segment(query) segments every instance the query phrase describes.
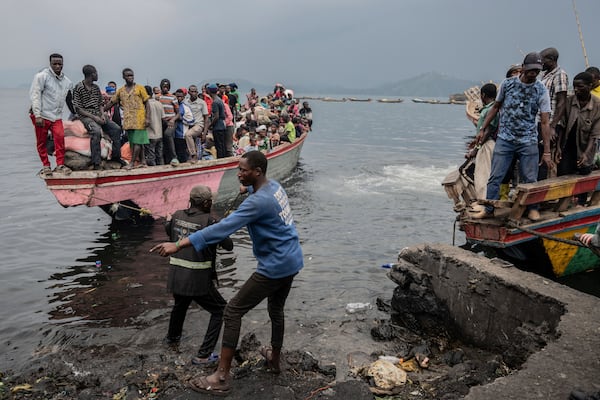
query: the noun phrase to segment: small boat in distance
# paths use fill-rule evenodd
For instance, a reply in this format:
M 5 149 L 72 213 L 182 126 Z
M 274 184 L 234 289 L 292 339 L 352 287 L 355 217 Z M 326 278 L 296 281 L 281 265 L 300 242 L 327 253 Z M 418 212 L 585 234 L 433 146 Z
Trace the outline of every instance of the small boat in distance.
M 348 99 L 349 101 L 360 102 L 369 102 L 373 100 L 371 98 L 361 99 L 353 97 L 349 97 Z
M 344 102 L 348 99 L 344 98 L 339 99 L 335 98 L 328 97 L 325 97 L 321 98 L 321 101 L 330 102 Z
M 391 99 L 384 98 L 376 100 L 381 103 L 402 103 L 404 100 L 400 98 L 398 99 Z
M 240 184 L 237 175 L 240 156 L 200 161 L 196 163 L 182 163 L 175 167 L 170 165 L 152 166 L 127 170 L 123 169 L 74 171 L 68 175 L 56 173 L 49 176 L 39 175 L 62 207 L 83 206 L 92 207 L 99 206 L 115 219 L 128 219 L 132 217 L 131 212 L 120 213 L 123 209 L 140 211 L 139 214 L 148 214 L 155 218 L 163 217 L 187 206 L 192 187 L 202 184 L 210 187 L 213 193 L 214 203 L 217 208 L 225 209 L 238 197 Z M 288 177 L 296 167 L 304 142 L 309 134 L 304 134 L 291 143 L 285 143 L 275 147 L 267 154 L 268 164 L 267 174 L 269 179 L 282 180 Z

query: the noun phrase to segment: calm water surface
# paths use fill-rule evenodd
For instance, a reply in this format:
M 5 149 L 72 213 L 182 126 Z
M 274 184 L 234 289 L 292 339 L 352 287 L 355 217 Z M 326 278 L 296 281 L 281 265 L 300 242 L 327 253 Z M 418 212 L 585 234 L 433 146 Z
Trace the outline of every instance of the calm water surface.
M 454 215 L 451 204 L 440 184 L 445 175 L 462 162 L 465 139 L 474 130 L 465 117 L 464 106 L 416 104 L 408 100 L 400 104 L 363 103 L 357 102 L 333 103 L 310 101 L 315 115 L 314 130 L 304 146 L 298 169 L 285 183 L 305 253 L 305 268 L 295 281 L 295 288 L 290 296 L 287 314 L 293 318 L 340 317 L 349 302 L 374 302 L 377 296 L 391 297 L 394 286 L 380 265 L 394 260 L 403 247 L 424 242 L 452 243 Z M 36 175 L 41 167 L 35 148 L 33 129 L 27 117 L 28 99 L 25 90 L 5 90 L 0 93 L 0 118 L 4 121 L 0 141 L 4 151 L 0 154 L 3 191 L 0 204 L 2 259 L 0 270 L 0 370 L 10 368 L 19 360 L 30 355 L 36 345 L 52 339 L 45 338 L 48 329 L 59 324 L 96 324 L 119 326 L 134 324 L 141 314 L 153 311 L 167 313 L 170 297 L 165 290 L 167 260 L 147 253 L 153 245 L 166 239 L 161 221 L 149 226 L 126 227 L 113 224 L 108 216 L 96 208 L 62 208 Z M 246 231 L 235 234 L 235 250 L 221 255 L 223 294 L 228 299 L 253 271 L 255 263 Z M 457 233 L 456 244 L 464 243 L 464 235 Z M 101 260 L 102 268 L 95 268 L 95 260 Z

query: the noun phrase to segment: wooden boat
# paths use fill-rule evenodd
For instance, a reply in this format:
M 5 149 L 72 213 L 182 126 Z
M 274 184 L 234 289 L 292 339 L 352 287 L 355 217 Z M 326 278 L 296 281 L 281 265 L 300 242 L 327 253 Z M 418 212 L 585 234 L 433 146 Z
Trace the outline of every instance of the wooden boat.
M 404 101 L 403 99 L 391 99 L 384 98 L 376 100 L 381 103 L 400 103 Z
M 328 97 L 325 97 L 321 98 L 321 101 L 330 102 L 344 102 L 348 99 L 344 98 L 340 98 L 342 99 Z
M 150 214 L 154 217 L 162 217 L 188 206 L 190 189 L 194 186 L 202 184 L 210 187 L 215 197 L 214 205 L 218 207 L 225 207 L 235 199 L 239 192 L 239 182 L 237 177 L 239 156 L 212 160 L 203 160 L 196 163 L 183 163 L 175 167 L 167 165 L 126 170 L 122 169 L 91 171 L 73 171 L 70 175 L 56 174 L 49 176 L 40 175 L 59 203 L 65 207 L 77 206 L 100 207 L 116 219 L 129 219 L 130 215 L 119 217 L 119 211 L 123 211 L 123 207 L 128 209 L 143 210 L 142 214 Z M 266 155 L 269 163 L 267 172 L 270 179 L 281 180 L 289 176 L 296 166 L 304 143 L 308 135 L 304 134 L 291 144 L 285 143 L 275 148 Z
M 575 234 L 593 233 L 600 217 L 600 171 L 595 171 L 586 176 L 576 175 L 563 176 L 517 186 L 515 200 L 508 202 L 492 201 L 496 207 L 494 218 L 474 219 L 470 217 L 469 204 L 474 204 L 475 200 L 474 190 L 471 182 L 460 169 L 448 175 L 442 183 L 449 197 L 454 203 L 459 229 L 464 230 L 468 245 L 479 245 L 489 249 L 495 249 L 499 256 L 549 275 L 564 276 L 600 267 L 600 258 L 596 253 L 596 249 L 590 249 L 573 239 Z M 527 205 L 540 204 L 541 219 L 535 222 L 525 218 Z M 586 207 L 571 207 L 572 196 L 587 192 L 590 198 Z
M 348 97 L 350 98 L 346 98 L 350 101 L 357 102 L 369 102 L 373 100 L 371 98 L 361 99 L 353 97 Z
M 412 101 L 416 103 L 435 104 L 450 104 L 450 101 L 443 101 L 436 99 L 429 99 L 413 98 Z

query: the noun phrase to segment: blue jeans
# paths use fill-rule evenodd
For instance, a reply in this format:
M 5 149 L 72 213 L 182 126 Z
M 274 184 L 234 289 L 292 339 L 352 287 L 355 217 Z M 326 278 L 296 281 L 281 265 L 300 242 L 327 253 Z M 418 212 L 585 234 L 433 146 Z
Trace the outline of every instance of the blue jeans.
M 490 177 L 488 181 L 486 198 L 489 200 L 499 200 L 500 185 L 510 167 L 514 156 L 519 160 L 519 172 L 522 183 L 532 183 L 537 181 L 539 162 L 539 155 L 537 142 L 526 144 L 520 144 L 508 141 L 498 138 L 493 152 Z M 490 213 L 493 212 L 493 206 L 488 205 L 485 210 Z M 534 208 L 532 205 L 529 209 Z

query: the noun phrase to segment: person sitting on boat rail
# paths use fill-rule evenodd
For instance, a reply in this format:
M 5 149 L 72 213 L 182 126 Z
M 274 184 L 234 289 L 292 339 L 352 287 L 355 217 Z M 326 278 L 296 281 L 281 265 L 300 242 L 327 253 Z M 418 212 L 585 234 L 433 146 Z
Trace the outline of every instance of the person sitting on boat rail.
M 283 134 L 280 135 L 280 141 L 285 142 L 293 143 L 296 139 L 296 130 L 294 125 L 289 116 L 290 115 L 285 115 L 281 118 L 284 124 L 284 130 Z
M 178 252 L 177 256 L 171 256 L 167 285 L 168 291 L 173 294 L 174 304 L 171 313 L 168 331 L 165 341 L 169 346 L 175 346 L 179 343 L 188 309 L 193 301 L 210 313 L 210 318 L 202 344 L 196 357 L 192 359 L 192 364 L 203 365 L 215 362 L 219 357 L 212 353 L 217 343 L 220 333 L 226 301 L 219 292 L 214 283 L 217 279 L 216 264 L 216 244 L 212 244 L 197 252 L 192 246 Z M 190 205 L 188 209 L 176 211 L 165 226 L 169 239 L 178 243 L 192 234 L 218 222 L 211 214 L 212 200 L 212 193 L 209 187 L 203 185 L 199 185 L 192 188 L 189 201 Z M 233 242 L 228 236 L 217 244 L 229 252 L 233 249 Z
M 302 108 L 300 108 L 299 113 L 300 116 L 307 119 L 309 128 L 312 130 L 312 123 L 313 115 L 312 110 L 308 102 L 309 101 L 304 101 L 302 105 Z
M 52 171 L 47 149 L 48 134 L 50 130 L 54 141 L 56 160 L 55 172 L 70 174 L 71 170 L 64 164 L 65 145 L 64 140 L 64 128 L 62 122 L 63 109 L 65 102 L 71 103 L 73 85 L 70 79 L 66 77 L 62 71 L 63 67 L 63 59 L 62 55 L 55 53 L 49 56 L 50 67 L 44 69 L 35 75 L 30 90 L 30 99 L 31 103 L 30 118 L 35 128 L 37 151 L 44 168 L 39 172 L 46 175 L 51 175 Z
M 538 151 L 538 138 L 536 122 L 536 116 L 539 110 L 541 117 L 541 127 L 544 146 L 542 162 L 550 168 L 554 167 L 550 151 L 550 129 L 549 124 L 550 102 L 548 91 L 544 84 L 536 79 L 542 68 L 542 62 L 539 54 L 534 52 L 526 55 L 523 64 L 523 71 L 520 76 L 506 79 L 501 83 L 499 92 L 493 105 L 480 128 L 479 136 L 483 137 L 484 132 L 491 124 L 496 115 L 500 112 L 499 129 L 492 159 L 491 173 L 487 185 L 486 200 L 498 200 L 500 185 L 510 167 L 514 155 L 518 158 L 520 173 L 524 183 L 537 182 L 539 160 Z M 493 216 L 494 206 L 488 203 L 484 209 L 472 214 L 472 218 L 485 218 Z M 540 216 L 537 205 L 529 207 L 528 218 L 533 221 L 539 220 Z
M 128 164 L 122 159 L 120 151 L 121 145 L 121 128 L 104 113 L 103 98 L 99 86 L 93 82 L 98 81 L 98 76 L 97 69 L 92 65 L 85 65 L 82 69 L 84 80 L 76 84 L 73 90 L 73 103 L 76 114 L 86 128 L 90 137 L 91 164 L 94 170 L 101 170 L 101 151 L 100 142 L 103 130 L 109 136 L 112 142 L 112 151 L 111 159 L 120 163 L 120 167 Z
M 195 85 L 190 85 L 188 89 L 189 97 L 187 103 L 191 109 L 195 120 L 194 124 L 189 127 L 184 136 L 186 143 L 190 161 L 194 163 L 198 161 L 198 145 L 197 140 L 199 137 L 201 142 L 205 142 L 208 129 L 208 119 L 209 111 L 206 103 L 199 95 L 198 87 Z

